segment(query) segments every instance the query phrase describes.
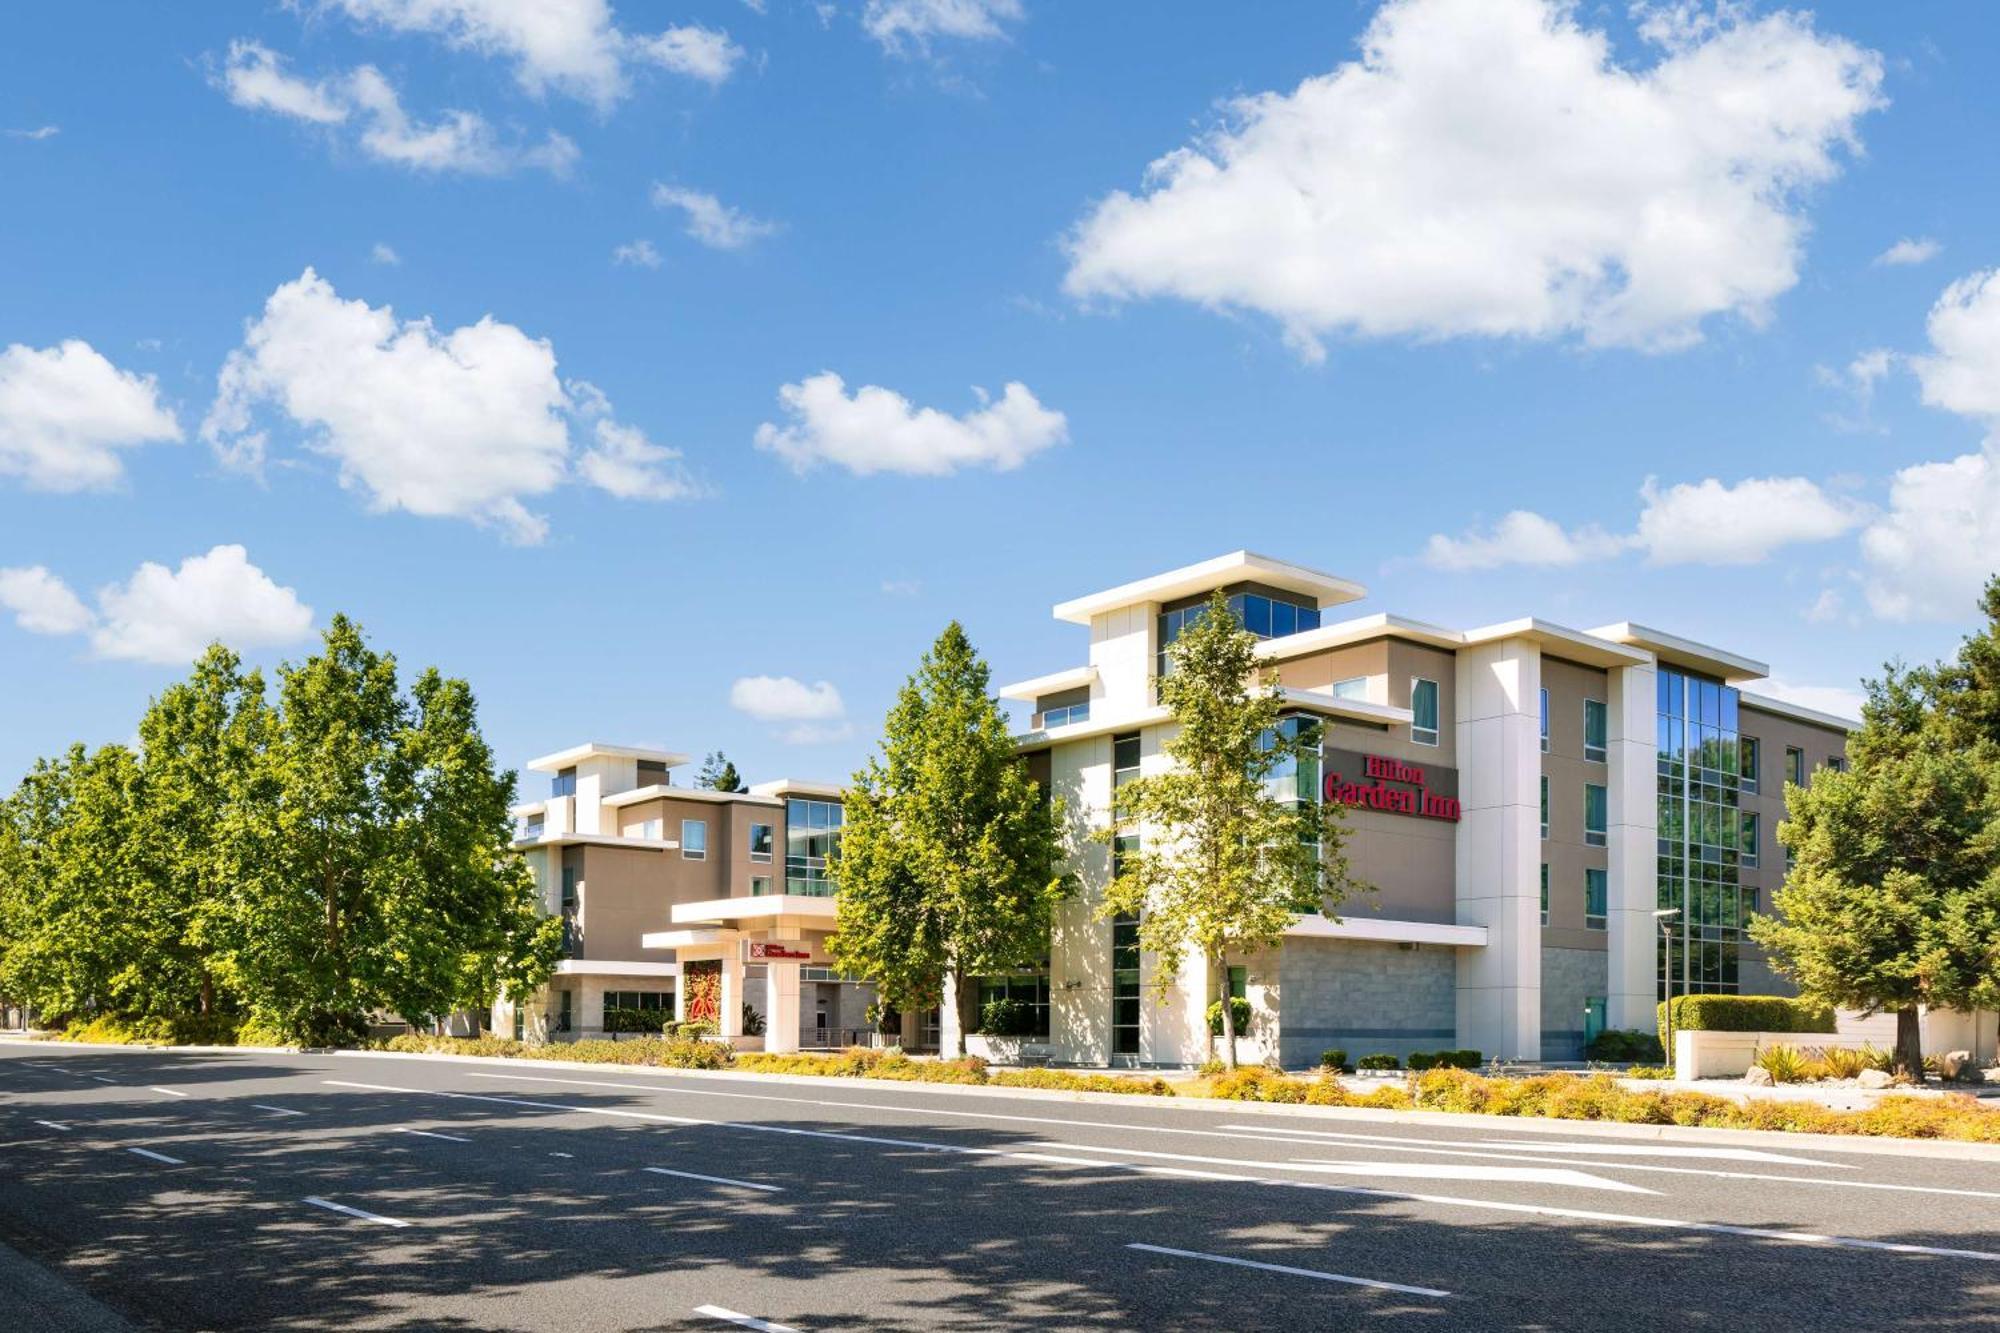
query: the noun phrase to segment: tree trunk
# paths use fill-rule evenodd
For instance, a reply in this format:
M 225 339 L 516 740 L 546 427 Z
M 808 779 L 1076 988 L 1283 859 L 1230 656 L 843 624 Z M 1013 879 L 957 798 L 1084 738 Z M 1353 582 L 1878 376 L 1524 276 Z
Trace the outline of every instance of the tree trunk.
M 1915 1082 L 1922 1083 L 1924 1079 L 1921 1043 L 1921 1028 L 1920 1011 L 1914 1003 L 1897 1011 L 1897 1032 L 1895 1052 L 1895 1072 L 1908 1077 Z
M 964 1026 L 961 1005 L 962 979 L 959 967 L 954 962 L 946 971 L 939 1015 L 940 1059 L 956 1059 L 964 1054 L 963 1035 Z
M 199 1011 L 204 1018 L 213 1014 L 215 1000 L 214 983 L 212 978 L 205 971 L 201 980 Z
M 1211 962 L 1218 976 L 1225 1064 L 1227 1069 L 1233 1071 L 1238 1068 L 1238 1061 L 1232 996 L 1230 992 L 1226 955 L 1218 953 Z

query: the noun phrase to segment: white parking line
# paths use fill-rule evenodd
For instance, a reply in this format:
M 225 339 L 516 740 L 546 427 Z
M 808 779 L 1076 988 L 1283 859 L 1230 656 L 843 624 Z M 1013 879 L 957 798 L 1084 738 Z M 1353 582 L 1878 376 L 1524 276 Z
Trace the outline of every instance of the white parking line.
M 1297 1188 L 1443 1206 L 1741 1236 L 1804 1244 L 1968 1259 L 2000 1263 L 2000 1252 L 1947 1248 L 1775 1229 L 1738 1227 L 1722 1224 L 1410 1192 L 1367 1187 L 1216 1172 L 1198 1172 L 1134 1162 L 1124 1168 L 1136 1173 L 1184 1176 L 1285 1188 Z M 1000 1149 L 826 1131 L 754 1122 L 726 1121 L 620 1109 L 561 1104 L 513 1098 L 323 1079 L 327 1085 L 520 1106 L 528 1108 L 662 1123 L 692 1125 L 886 1146 L 1006 1160 L 1023 1160 L 1023 1154 Z M 1085 1145 L 1055 1144 L 1088 1152 L 1102 1150 Z M 568 1082 L 520 1075 L 534 1081 Z M 1285 1169 L 1279 1164 L 1268 1164 L 1265 1169 Z
M 1333 1161 L 1292 1158 L 1286 1163 L 1119 1147 L 1096 1147 L 1089 1150 L 1123 1155 L 1244 1168 L 1282 1170 L 1289 1166 L 1330 1174 L 1427 1179 L 1489 1181 L 1507 1183 L 1545 1184 L 1651 1195 L 1659 1192 L 1581 1172 L 1540 1167 L 1484 1167 L 1455 1164 L 1413 1163 L 1390 1165 L 1361 1161 Z M 1050 1142 L 1038 1146 L 1065 1149 L 1076 1148 L 1080 1145 Z
M 70 1127 L 63 1123 L 47 1120 L 35 1120 L 34 1123 L 45 1127 L 60 1131 L 67 1132 Z
M 551 1151 L 548 1155 L 553 1157 L 569 1159 L 573 1158 L 573 1154 L 567 1152 L 555 1151 Z
M 176 1165 L 185 1164 L 184 1160 L 151 1150 L 142 1148 L 130 1147 L 127 1151 L 162 1163 Z
M 1338 1274 L 1292 1266 L 1140 1243 L 1128 1243 L 1126 1249 L 1284 1274 L 1343 1284 L 1420 1296 L 1442 1298 L 1451 1296 L 1449 1291 Z
M 694 1313 L 720 1320 L 763 1333 L 800 1333 L 794 1327 L 769 1321 L 714 1305 L 695 1306 Z
M 426 1131 L 407 1127 L 394 1127 L 393 1132 L 445 1140 L 460 1143 L 468 1143 L 472 1141 L 470 1138 L 439 1132 Z
M 363 1220 L 396 1228 L 402 1228 L 410 1226 L 409 1222 L 384 1216 L 315 1196 L 308 1196 L 302 1202 L 324 1209 L 348 1215 Z
M 251 1104 L 254 1109 L 262 1109 L 277 1115 L 286 1116 L 304 1116 L 305 1112 L 293 1109 L 258 1103 Z
M 1446 1149 L 1505 1149 L 1542 1156 L 1564 1154 L 1717 1159 L 1743 1162 L 1802 1166 L 1841 1171 L 1856 1169 L 1853 1164 L 1792 1155 L 1759 1149 L 1702 1145 L 1685 1146 L 1650 1143 L 1603 1142 L 1581 1143 L 1547 1139 L 1477 1139 L 1469 1141 L 1449 1139 L 1418 1139 L 1360 1132 L 1313 1129 L 1279 1125 L 1244 1123 L 1223 1125 L 1226 1130 L 1276 1135 L 1303 1135 L 1313 1137 L 1420 1145 Z
M 86 1077 L 108 1084 L 112 1084 L 117 1081 L 109 1077 L 95 1074 L 91 1074 Z
M 190 1094 L 165 1087 L 155 1086 L 149 1086 L 147 1090 L 158 1092 L 167 1095 L 180 1098 L 188 1098 Z
M 782 1187 L 665 1168 L 647 1166 L 640 1169 L 651 1173 L 694 1180 L 763 1192 L 782 1192 Z

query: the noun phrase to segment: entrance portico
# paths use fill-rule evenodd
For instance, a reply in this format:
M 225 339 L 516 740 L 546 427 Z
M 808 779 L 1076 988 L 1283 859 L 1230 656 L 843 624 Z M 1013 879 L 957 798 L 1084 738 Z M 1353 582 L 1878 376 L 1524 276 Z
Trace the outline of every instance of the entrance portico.
M 720 968 L 716 1020 L 719 1034 L 737 1045 L 746 1045 L 743 1022 L 746 965 L 763 967 L 764 1050 L 791 1053 L 802 1046 L 801 967 L 831 967 L 825 945 L 834 925 L 835 905 L 831 896 L 780 894 L 716 899 L 673 905 L 670 917 L 677 929 L 645 934 L 641 941 L 648 949 L 674 949 L 682 970 L 683 985 L 677 989 L 676 1018 L 686 1021 L 696 976 Z

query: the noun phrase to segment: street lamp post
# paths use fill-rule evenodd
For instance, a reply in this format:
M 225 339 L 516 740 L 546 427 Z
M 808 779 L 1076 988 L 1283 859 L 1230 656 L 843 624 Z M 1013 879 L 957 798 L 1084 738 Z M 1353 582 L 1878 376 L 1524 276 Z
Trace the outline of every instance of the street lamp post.
M 1673 1043 L 1674 1031 L 1672 948 L 1672 928 L 1675 918 L 1679 917 L 1681 909 L 1676 908 L 1654 910 L 1653 917 L 1659 925 L 1666 951 L 1663 970 L 1667 993 L 1665 1009 L 1666 1017 L 1666 1034 L 1665 1057 L 1670 1070 L 1676 1063 Z

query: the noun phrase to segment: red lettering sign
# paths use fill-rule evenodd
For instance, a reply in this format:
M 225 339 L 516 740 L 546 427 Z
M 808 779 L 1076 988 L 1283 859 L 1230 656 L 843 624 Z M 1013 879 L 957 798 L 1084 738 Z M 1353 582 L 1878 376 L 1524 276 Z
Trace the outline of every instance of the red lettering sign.
M 1337 772 L 1328 771 L 1323 778 L 1323 801 L 1347 806 L 1377 810 L 1415 817 L 1457 822 L 1462 817 L 1459 799 L 1429 792 L 1423 768 L 1390 757 L 1370 755 L 1363 757 L 1364 778 L 1369 781 L 1350 781 Z
M 760 942 L 749 942 L 749 956 L 751 960 L 810 961 L 811 955 L 808 950 L 795 949 L 781 944 Z

